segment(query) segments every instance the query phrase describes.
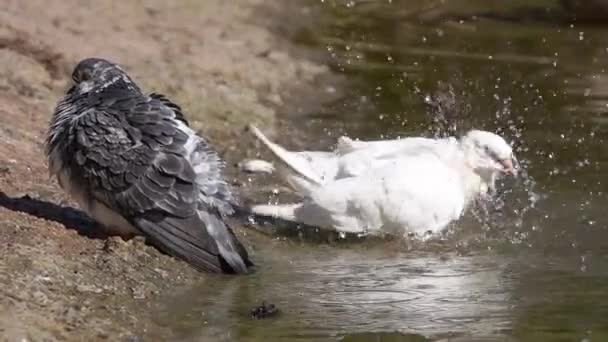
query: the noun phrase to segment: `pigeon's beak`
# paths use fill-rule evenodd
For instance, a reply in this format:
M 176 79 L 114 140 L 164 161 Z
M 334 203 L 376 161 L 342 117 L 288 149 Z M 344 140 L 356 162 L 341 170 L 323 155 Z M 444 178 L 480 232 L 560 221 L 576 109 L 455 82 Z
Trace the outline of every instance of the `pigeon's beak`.
M 498 161 L 502 167 L 501 171 L 505 173 L 514 177 L 517 177 L 517 172 L 518 174 L 517 168 L 518 162 L 517 164 L 517 160 L 514 156 L 510 157 L 512 158 L 502 159 Z

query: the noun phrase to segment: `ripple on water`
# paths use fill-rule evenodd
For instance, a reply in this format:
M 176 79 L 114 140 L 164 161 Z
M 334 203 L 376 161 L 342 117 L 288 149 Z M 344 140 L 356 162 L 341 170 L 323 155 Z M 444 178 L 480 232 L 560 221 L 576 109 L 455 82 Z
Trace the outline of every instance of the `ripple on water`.
M 389 342 L 421 342 L 430 341 L 426 337 L 416 334 L 407 334 L 399 332 L 367 332 L 363 333 L 350 334 L 345 336 L 340 340 L 343 342 L 369 342 L 371 341 L 380 342 L 384 341 Z
M 424 292 L 416 290 L 404 290 L 362 289 L 360 290 L 353 290 L 333 291 L 319 294 L 317 298 L 311 299 L 312 302 L 325 305 L 375 305 L 382 305 L 400 303 L 412 301 L 418 299 L 423 296 Z

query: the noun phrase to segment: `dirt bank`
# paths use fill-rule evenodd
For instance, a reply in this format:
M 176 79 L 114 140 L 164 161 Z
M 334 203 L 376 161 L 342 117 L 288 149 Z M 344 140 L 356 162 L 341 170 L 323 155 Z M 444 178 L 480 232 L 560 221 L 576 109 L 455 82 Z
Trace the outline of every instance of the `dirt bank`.
M 268 124 L 275 120 L 278 108 L 288 108 L 299 105 L 289 99 L 292 94 L 313 94 L 328 72 L 327 68 L 312 61 L 274 32 L 286 23 L 284 16 L 297 8 L 279 9 L 255 0 L 227 1 L 218 0 L 138 1 L 4 0 L 0 5 L 0 260 L 0 340 L 12 341 L 99 340 L 134 340 L 145 334 L 162 333 L 163 327 L 154 326 L 147 299 L 208 278 L 180 262 L 161 254 L 138 239 L 127 242 L 117 239 L 104 240 L 95 237 L 94 223 L 72 209 L 73 205 L 48 176 L 42 148 L 44 132 L 55 103 L 67 87 L 71 69 L 79 59 L 91 56 L 105 57 L 120 62 L 145 89 L 166 93 L 183 107 L 195 126 L 203 130 L 231 165 L 248 152 L 238 146 L 245 122 Z M 256 237 L 238 230 L 255 258 Z

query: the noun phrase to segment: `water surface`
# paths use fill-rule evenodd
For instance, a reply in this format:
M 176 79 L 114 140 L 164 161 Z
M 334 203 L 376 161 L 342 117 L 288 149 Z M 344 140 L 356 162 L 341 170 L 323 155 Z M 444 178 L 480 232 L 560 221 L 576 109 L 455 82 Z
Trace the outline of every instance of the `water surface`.
M 303 148 L 330 148 L 339 134 L 368 139 L 413 135 L 441 135 L 463 132 L 472 127 L 498 131 L 513 143 L 525 171 L 521 180 L 504 184 L 495 203 L 468 215 L 443 236 L 425 245 L 394 242 L 315 243 L 292 238 L 269 242 L 254 251 L 261 270 L 251 277 L 218 277 L 159 302 L 159 324 L 171 326 L 180 340 L 269 341 L 420 341 L 604 341 L 608 340 L 608 177 L 608 73 L 608 28 L 561 21 L 551 12 L 533 7 L 555 5 L 552 1 L 511 2 L 511 9 L 492 1 L 454 2 L 440 10 L 415 11 L 428 1 L 303 1 L 309 12 L 319 16 L 320 25 L 295 35 L 299 42 L 324 51 L 335 71 L 346 76 L 349 86 L 342 97 L 317 112 L 287 116 L 286 125 L 294 132 L 277 139 L 293 148 L 295 135 Z M 248 309 L 265 299 L 282 309 L 278 318 L 256 321 L 247 316 Z M 523 21 L 508 15 L 517 6 L 528 6 L 530 15 Z M 321 85 L 332 93 L 333 84 Z

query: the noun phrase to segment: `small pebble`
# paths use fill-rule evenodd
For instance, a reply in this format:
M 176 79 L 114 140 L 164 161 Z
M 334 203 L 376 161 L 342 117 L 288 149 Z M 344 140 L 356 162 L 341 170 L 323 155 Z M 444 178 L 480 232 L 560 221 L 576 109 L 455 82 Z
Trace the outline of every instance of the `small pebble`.
M 93 285 L 88 285 L 80 284 L 78 285 L 77 285 L 76 289 L 78 292 L 87 293 L 94 293 L 98 294 L 103 292 L 103 290 Z
M 246 160 L 236 164 L 240 171 L 248 173 L 264 173 L 271 174 L 274 170 L 273 164 L 263 160 L 256 159 L 252 160 Z
M 279 311 L 277 307 L 273 304 L 267 304 L 263 301 L 262 304 L 251 309 L 250 314 L 253 319 L 263 319 L 271 317 L 276 315 Z

